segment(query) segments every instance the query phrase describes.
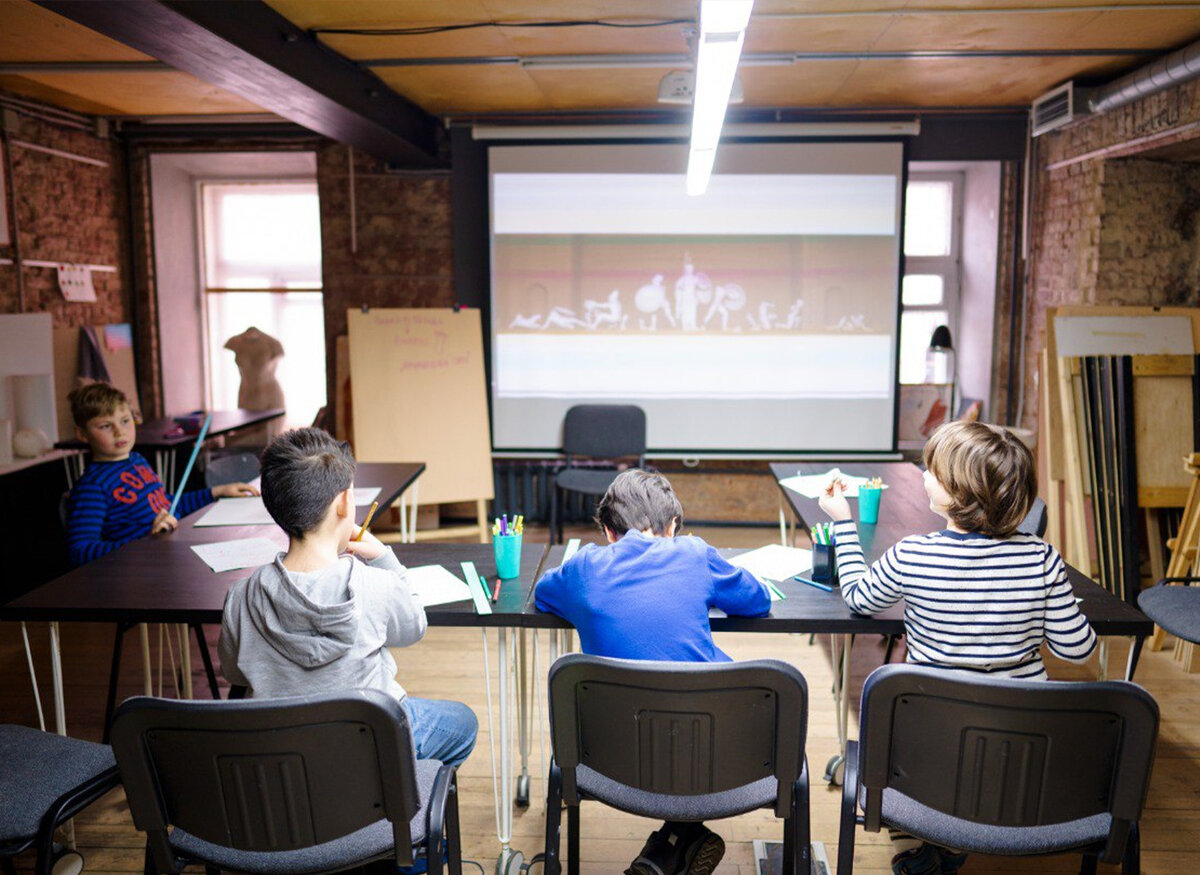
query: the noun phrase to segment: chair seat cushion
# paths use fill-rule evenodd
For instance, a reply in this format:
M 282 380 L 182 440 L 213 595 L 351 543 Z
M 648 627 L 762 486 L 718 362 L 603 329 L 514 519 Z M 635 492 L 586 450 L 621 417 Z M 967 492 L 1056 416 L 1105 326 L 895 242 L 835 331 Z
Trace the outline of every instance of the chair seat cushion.
M 594 495 L 603 495 L 608 489 L 619 472 L 611 469 L 567 468 L 557 474 L 555 478 L 555 485 L 564 490 Z
M 974 853 L 1005 855 L 1039 855 L 1079 849 L 1106 841 L 1111 825 L 1111 815 L 1104 813 L 1063 823 L 1029 827 L 1010 827 L 974 823 L 934 810 L 890 788 L 884 788 L 880 818 L 885 824 L 937 845 Z M 860 806 L 865 805 L 865 789 L 860 795 Z
M 61 736 L 28 727 L 0 724 L 0 843 L 17 843 L 35 838 L 41 819 L 53 803 L 63 795 L 115 767 L 115 760 L 110 746 Z
M 688 821 L 700 821 L 737 815 L 772 804 L 776 801 L 778 783 L 773 775 L 735 789 L 716 793 L 690 796 L 667 795 L 640 790 L 612 780 L 586 766 L 580 765 L 575 768 L 578 790 L 586 796 L 627 812 L 657 819 Z
M 338 839 L 303 849 L 280 851 L 245 851 L 206 842 L 177 828 L 169 835 L 172 847 L 179 855 L 218 866 L 223 870 L 270 875 L 279 875 L 321 872 L 357 866 L 393 853 L 393 831 L 390 821 L 381 820 Z M 427 809 L 436 776 L 442 764 L 435 760 L 419 760 L 416 764 L 416 775 L 420 799 L 420 811 L 409 821 L 413 844 L 417 846 L 425 842 Z
M 1152 620 L 1168 632 L 1182 639 L 1195 643 L 1200 642 L 1200 586 L 1184 586 L 1162 585 L 1152 587 L 1141 592 L 1138 597 L 1138 606 Z

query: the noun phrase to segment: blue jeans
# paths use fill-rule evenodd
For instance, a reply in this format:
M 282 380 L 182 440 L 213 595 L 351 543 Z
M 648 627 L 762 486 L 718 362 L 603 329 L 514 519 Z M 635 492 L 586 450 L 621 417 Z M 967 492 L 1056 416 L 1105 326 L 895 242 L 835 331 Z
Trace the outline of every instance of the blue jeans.
M 478 721 L 473 711 L 464 704 L 456 701 L 424 699 L 409 695 L 400 701 L 409 720 L 418 759 L 436 759 L 447 765 L 458 767 L 468 757 L 475 745 L 478 728 Z

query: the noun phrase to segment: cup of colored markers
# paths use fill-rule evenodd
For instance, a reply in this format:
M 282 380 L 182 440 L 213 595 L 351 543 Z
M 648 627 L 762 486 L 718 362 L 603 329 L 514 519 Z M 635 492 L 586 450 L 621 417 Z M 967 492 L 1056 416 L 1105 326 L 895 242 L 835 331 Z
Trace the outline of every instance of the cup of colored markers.
M 510 519 L 508 514 L 496 519 L 492 528 L 494 555 L 498 577 L 502 579 L 513 579 L 519 577 L 523 531 L 523 515 L 515 515 Z
M 859 523 L 874 524 L 878 522 L 880 502 L 883 489 L 881 478 L 873 478 L 865 483 L 859 486 L 858 494 L 859 504 Z
M 816 524 L 812 530 L 812 565 L 811 576 L 814 581 L 825 582 L 836 585 L 837 581 L 836 555 L 832 535 L 832 527 L 828 524 Z

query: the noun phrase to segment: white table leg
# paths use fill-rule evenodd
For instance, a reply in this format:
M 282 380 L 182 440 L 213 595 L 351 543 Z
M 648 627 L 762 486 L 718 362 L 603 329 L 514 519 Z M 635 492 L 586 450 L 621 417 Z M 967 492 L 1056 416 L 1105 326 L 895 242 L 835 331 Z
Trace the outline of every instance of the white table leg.
M 416 541 L 416 536 L 418 517 L 419 479 L 414 481 L 409 491 L 411 492 L 411 515 L 408 527 L 409 537 L 409 542 L 412 543 Z M 403 505 L 401 511 L 403 514 Z
M 1110 649 L 1108 637 L 1099 637 L 1097 652 L 1098 656 L 1098 672 L 1097 679 L 1101 681 L 1106 681 L 1109 676 L 1109 661 Z
M 839 753 L 830 759 L 826 767 L 824 779 L 835 785 L 840 784 L 844 770 L 845 756 L 848 739 L 849 711 L 850 659 L 853 636 L 847 635 L 831 635 L 831 654 L 833 681 L 833 690 L 839 747 Z
M 783 499 L 781 495 L 779 503 L 779 521 L 781 541 L 781 546 L 790 546 L 787 539 L 786 513 Z
M 191 666 L 189 628 L 186 624 L 177 624 L 175 628 L 178 636 L 180 656 L 180 669 L 182 680 L 182 696 L 185 700 L 194 698 Z

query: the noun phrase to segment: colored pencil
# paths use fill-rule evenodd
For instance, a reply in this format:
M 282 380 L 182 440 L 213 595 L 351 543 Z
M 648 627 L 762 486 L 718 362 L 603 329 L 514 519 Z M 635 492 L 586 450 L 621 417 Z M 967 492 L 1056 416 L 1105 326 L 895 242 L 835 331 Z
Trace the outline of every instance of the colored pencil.
M 197 438 L 194 448 L 177 487 L 176 492 L 169 509 L 169 515 L 174 517 L 184 488 L 187 482 L 212 421 L 212 414 L 208 413 Z

